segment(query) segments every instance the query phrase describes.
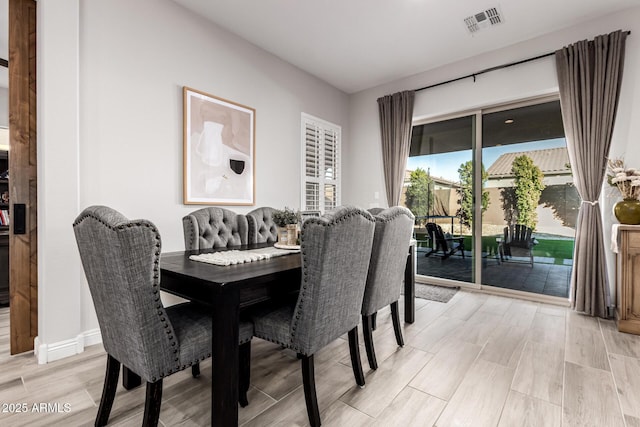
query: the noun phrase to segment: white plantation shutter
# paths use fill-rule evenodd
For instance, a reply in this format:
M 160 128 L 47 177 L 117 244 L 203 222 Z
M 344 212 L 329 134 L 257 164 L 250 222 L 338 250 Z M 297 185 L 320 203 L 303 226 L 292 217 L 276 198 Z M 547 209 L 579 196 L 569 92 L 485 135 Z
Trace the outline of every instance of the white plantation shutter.
M 324 132 L 324 165 L 325 179 L 330 180 L 337 180 L 337 132 L 329 130 Z
M 307 210 L 318 211 L 320 210 L 320 198 L 319 183 L 315 182 L 306 182 L 305 189 L 305 197 L 306 203 L 303 210 Z
M 324 194 L 325 210 L 334 209 L 337 205 L 337 186 L 334 184 L 325 184 L 324 189 L 325 189 Z
M 341 127 L 303 113 L 302 118 L 302 128 L 303 156 L 302 165 L 303 173 L 302 210 L 308 210 L 325 211 L 334 208 L 340 204 L 340 149 Z
M 321 143 L 320 134 L 320 128 L 312 123 L 305 123 L 305 140 L 304 138 L 305 145 L 305 160 L 304 164 L 305 172 L 305 176 L 309 178 L 319 178 L 320 174 L 320 147 Z

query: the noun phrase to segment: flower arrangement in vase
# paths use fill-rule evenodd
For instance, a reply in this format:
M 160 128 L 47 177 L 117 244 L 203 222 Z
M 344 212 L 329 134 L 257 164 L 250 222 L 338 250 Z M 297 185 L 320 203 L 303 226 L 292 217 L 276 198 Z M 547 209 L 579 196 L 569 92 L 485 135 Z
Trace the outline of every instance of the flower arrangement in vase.
M 614 205 L 614 213 L 619 222 L 623 224 L 640 224 L 640 171 L 634 168 L 627 168 L 621 158 L 609 159 L 608 164 L 608 169 L 607 182 L 618 189 L 623 199 Z
M 272 217 L 275 224 L 279 227 L 278 236 L 278 243 L 285 245 L 296 245 L 298 237 L 298 225 L 301 219 L 301 216 L 299 212 L 289 208 L 286 206 L 284 210 L 274 210 Z

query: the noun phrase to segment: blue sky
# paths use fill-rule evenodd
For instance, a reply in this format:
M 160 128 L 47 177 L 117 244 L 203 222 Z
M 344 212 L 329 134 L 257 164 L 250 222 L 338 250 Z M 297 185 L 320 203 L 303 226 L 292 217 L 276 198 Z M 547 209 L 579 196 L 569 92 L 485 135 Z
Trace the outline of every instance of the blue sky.
M 407 169 L 414 170 L 419 167 L 426 171 L 429 170 L 432 176 L 445 178 L 451 181 L 459 181 L 458 169 L 461 164 L 472 159 L 472 150 L 468 150 L 413 157 L 409 157 L 407 164 Z M 488 169 L 501 154 L 512 152 L 533 151 L 537 150 L 562 147 L 566 147 L 566 140 L 563 138 L 523 143 L 505 145 L 483 149 L 482 156 L 485 169 Z

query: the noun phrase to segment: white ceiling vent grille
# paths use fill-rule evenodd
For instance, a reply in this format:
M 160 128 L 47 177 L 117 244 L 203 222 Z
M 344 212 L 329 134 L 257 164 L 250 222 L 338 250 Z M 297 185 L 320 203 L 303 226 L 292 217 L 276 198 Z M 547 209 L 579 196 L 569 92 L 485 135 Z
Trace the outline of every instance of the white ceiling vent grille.
M 485 28 L 502 23 L 503 19 L 502 15 L 498 7 L 493 7 L 475 14 L 464 19 L 465 24 L 469 32 L 473 34 L 477 32 L 481 29 Z

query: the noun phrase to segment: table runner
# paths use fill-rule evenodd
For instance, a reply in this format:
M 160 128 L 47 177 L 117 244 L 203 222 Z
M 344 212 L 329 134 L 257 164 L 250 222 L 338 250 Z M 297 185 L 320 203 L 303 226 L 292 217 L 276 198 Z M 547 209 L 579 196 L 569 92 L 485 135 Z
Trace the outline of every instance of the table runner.
M 280 256 L 292 254 L 301 252 L 298 250 L 288 250 L 271 247 L 247 250 L 232 250 L 195 255 L 191 255 L 189 259 L 200 262 L 204 262 L 221 266 L 226 266 L 262 260 Z

